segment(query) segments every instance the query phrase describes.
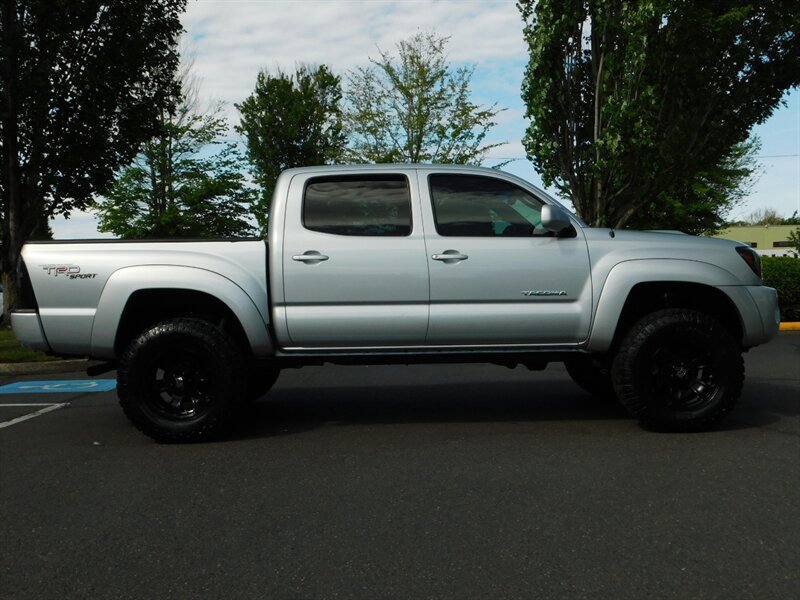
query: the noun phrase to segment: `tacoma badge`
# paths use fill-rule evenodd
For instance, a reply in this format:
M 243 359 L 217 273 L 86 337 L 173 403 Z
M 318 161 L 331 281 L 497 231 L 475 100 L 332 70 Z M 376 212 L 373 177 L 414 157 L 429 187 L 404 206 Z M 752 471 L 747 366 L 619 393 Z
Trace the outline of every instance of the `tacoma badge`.
M 522 291 L 522 294 L 527 297 L 534 296 L 566 296 L 567 292 L 563 290 L 530 290 L 526 291 Z

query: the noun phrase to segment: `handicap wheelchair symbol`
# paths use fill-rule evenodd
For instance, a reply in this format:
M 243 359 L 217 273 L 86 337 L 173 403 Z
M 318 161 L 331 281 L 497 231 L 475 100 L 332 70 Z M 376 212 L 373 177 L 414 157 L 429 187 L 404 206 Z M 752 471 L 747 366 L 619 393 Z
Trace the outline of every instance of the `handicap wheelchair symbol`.
M 23 394 L 46 393 L 71 393 L 104 392 L 110 391 L 116 388 L 116 381 L 113 379 L 98 379 L 96 380 L 68 380 L 46 381 L 29 381 L 13 383 L 0 387 L 0 394 Z

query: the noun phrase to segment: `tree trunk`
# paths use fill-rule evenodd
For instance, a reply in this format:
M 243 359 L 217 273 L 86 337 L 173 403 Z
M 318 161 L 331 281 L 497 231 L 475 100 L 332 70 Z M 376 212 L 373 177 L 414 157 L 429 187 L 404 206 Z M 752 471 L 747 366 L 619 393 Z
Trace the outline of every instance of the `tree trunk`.
M 22 225 L 21 176 L 18 149 L 18 97 L 19 89 L 17 17 L 16 0 L 3 0 L 2 6 L 3 42 L 3 59 L 4 67 L 2 75 L 4 80 L 3 115 L 3 142 L 2 159 L 3 183 L 2 228 L 0 250 L 0 268 L 4 289 L 4 305 L 2 309 L 2 322 L 5 323 L 10 310 L 16 306 L 18 294 L 15 274 L 20 251 L 23 241 L 21 233 Z

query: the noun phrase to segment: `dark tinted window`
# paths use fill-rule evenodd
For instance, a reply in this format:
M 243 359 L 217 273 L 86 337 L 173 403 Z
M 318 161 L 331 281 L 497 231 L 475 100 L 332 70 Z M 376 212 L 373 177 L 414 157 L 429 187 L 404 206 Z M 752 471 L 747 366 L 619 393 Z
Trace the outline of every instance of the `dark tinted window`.
M 429 181 L 431 192 L 437 232 L 443 236 L 482 236 L 486 237 L 501 236 L 524 237 L 534 235 L 548 235 L 541 225 L 541 202 L 520 188 L 503 180 L 479 176 L 441 174 L 430 176 Z
M 309 181 L 306 186 L 303 209 L 303 223 L 307 229 L 327 233 L 354 236 L 408 236 L 411 231 L 411 217 L 410 198 L 407 179 L 401 175 L 380 175 L 376 176 L 349 176 L 316 178 Z

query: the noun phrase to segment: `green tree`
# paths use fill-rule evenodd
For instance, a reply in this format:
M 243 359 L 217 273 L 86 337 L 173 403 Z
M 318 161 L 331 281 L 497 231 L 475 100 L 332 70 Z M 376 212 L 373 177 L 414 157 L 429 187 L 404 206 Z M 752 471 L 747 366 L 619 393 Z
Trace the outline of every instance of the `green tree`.
M 241 114 L 241 123 L 236 129 L 246 137 L 247 155 L 255 181 L 260 185 L 262 191 L 260 199 L 255 205 L 254 213 L 262 231 L 266 231 L 269 206 L 278 175 L 287 168 L 340 162 L 345 143 L 340 102 L 342 95 L 340 78 L 332 74 L 325 65 L 315 67 L 299 66 L 293 75 L 279 72 L 275 76 L 263 71 L 258 74 L 254 92 L 237 106 Z
M 758 142 L 747 142 L 752 126 L 769 118 L 786 90 L 800 83 L 800 42 L 798 38 L 799 12 L 797 2 L 780 0 L 758 3 L 741 1 L 611 0 L 519 0 L 531 57 L 522 87 L 530 123 L 524 142 L 528 155 L 548 185 L 555 185 L 588 223 L 598 226 L 628 226 L 693 229 L 696 219 L 701 230 L 719 228 L 725 211 L 738 200 L 737 191 L 747 184 L 754 169 L 752 150 Z
M 800 226 L 793 231 L 790 231 L 788 235 L 788 239 L 792 244 L 792 248 L 791 253 L 794 258 L 800 258 Z
M 206 114 L 195 113 L 191 100 L 184 99 L 175 111 L 163 111 L 160 132 L 143 144 L 140 154 L 131 165 L 123 169 L 114 183 L 95 207 L 100 216 L 99 230 L 113 233 L 119 237 L 136 239 L 182 237 L 199 238 L 244 236 L 254 234 L 255 230 L 247 220 L 250 203 L 254 200 L 255 191 L 246 184 L 244 176 L 245 164 L 234 143 L 221 141 L 228 129 L 225 119 L 219 117 L 219 107 Z
M 86 207 L 95 193 L 106 188 L 113 178 L 116 169 L 132 160 L 140 143 L 157 129 L 159 112 L 174 94 L 174 73 L 179 62 L 175 43 L 182 29 L 179 19 L 186 0 L 128 0 L 122 3 L 97 0 L 1 0 L 2 24 L 0 31 L 0 97 L 2 101 L 2 203 L 0 207 L 0 270 L 3 274 L 5 309 L 13 308 L 19 298 L 14 274 L 21 246 L 28 239 L 48 235 L 47 224 L 50 217 Z
M 349 141 L 348 159 L 354 162 L 390 162 L 479 164 L 489 150 L 503 144 L 484 144 L 487 133 L 496 124 L 493 120 L 499 111 L 496 104 L 489 107 L 477 105 L 471 101 L 470 83 L 475 67 L 450 68 L 444 51 L 449 38 L 421 32 L 397 44 L 397 56 L 379 50 L 379 59 L 370 59 L 371 66 L 358 68 L 348 74 L 346 115 Z
M 633 217 L 628 225 L 641 229 L 676 229 L 694 235 L 715 233 L 726 226 L 726 217 L 731 210 L 742 203 L 750 191 L 756 176 L 758 164 L 755 156 L 760 148 L 760 142 L 756 137 L 734 146 L 729 153 L 722 158 L 719 164 L 693 174 L 691 178 L 679 183 L 674 183 L 664 190 L 655 195 L 655 200 L 649 203 L 645 210 Z

